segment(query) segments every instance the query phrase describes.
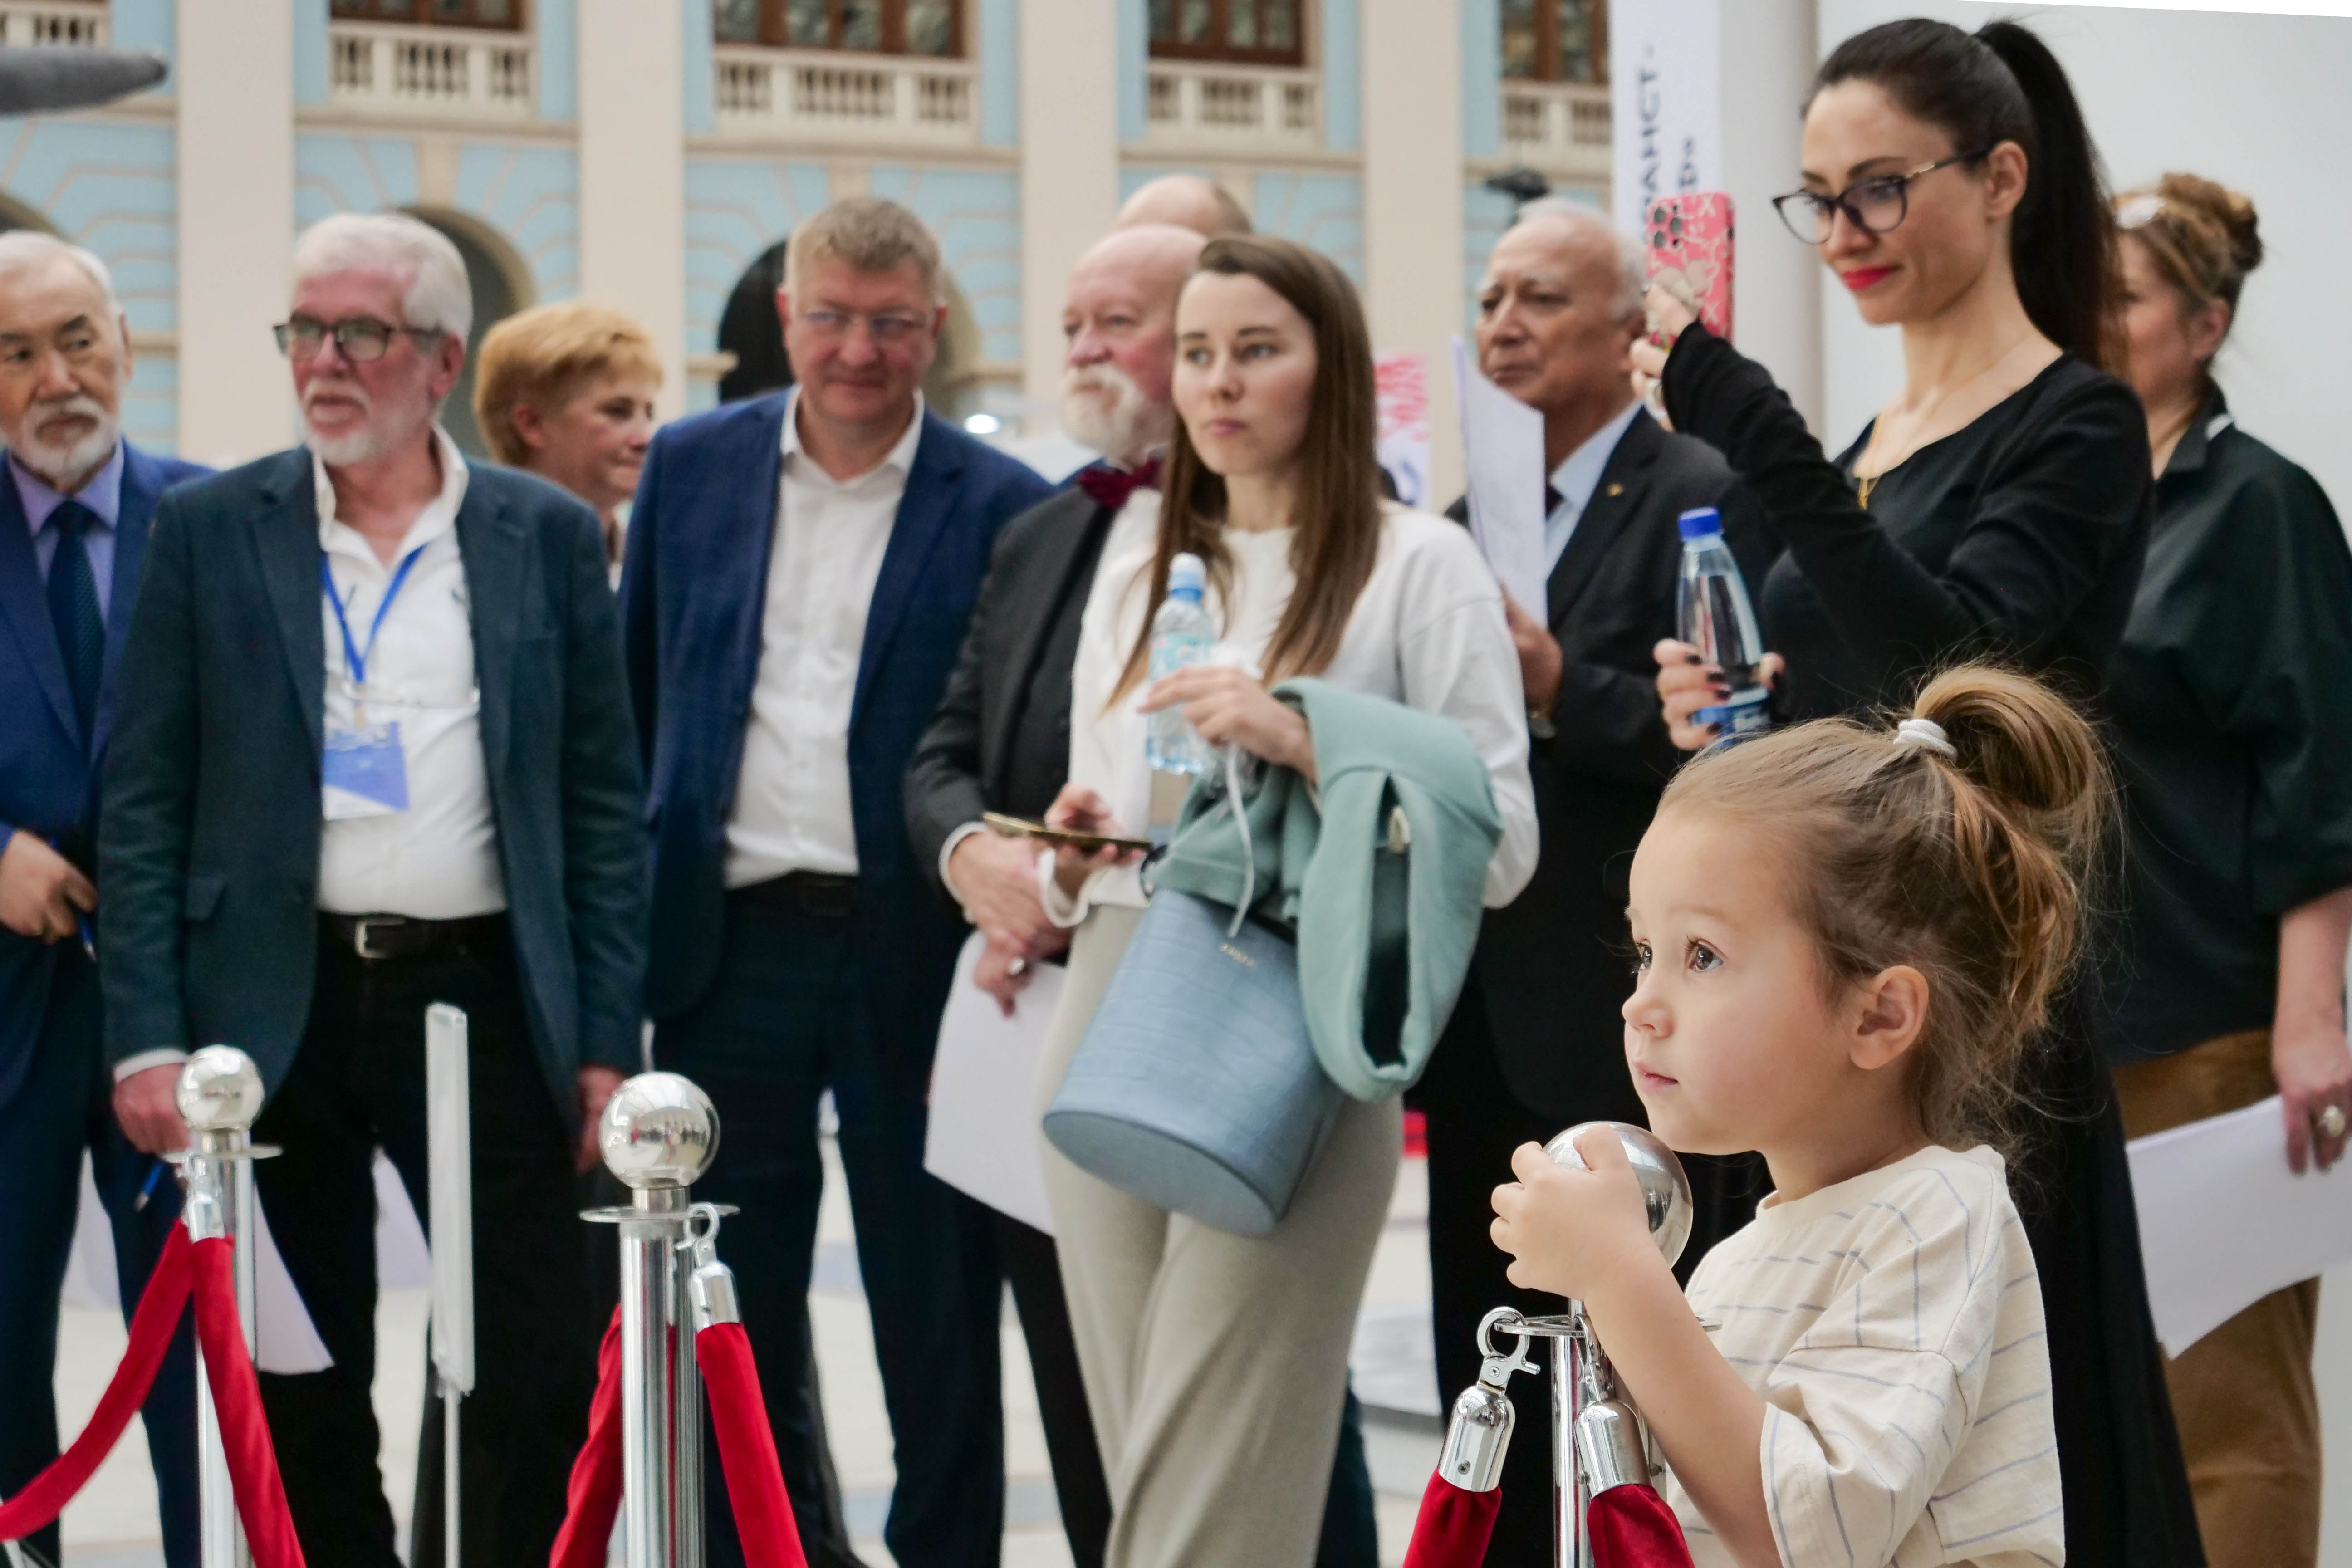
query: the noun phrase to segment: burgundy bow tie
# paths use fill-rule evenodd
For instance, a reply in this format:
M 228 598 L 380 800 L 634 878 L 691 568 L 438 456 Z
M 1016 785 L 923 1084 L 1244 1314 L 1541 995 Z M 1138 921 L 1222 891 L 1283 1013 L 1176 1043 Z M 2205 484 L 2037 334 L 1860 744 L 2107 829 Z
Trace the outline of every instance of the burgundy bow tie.
M 1141 488 L 1157 488 L 1161 469 L 1161 459 L 1156 456 L 1147 459 L 1139 468 L 1132 471 L 1121 469 L 1106 463 L 1096 463 L 1077 471 L 1075 482 L 1098 504 L 1116 511 L 1122 509 L 1135 489 Z

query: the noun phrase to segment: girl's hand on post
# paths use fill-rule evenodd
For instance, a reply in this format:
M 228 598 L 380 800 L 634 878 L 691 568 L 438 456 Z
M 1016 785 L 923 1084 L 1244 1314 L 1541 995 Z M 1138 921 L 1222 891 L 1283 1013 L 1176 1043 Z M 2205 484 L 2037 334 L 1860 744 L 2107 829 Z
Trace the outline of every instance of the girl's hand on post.
M 1316 776 L 1312 736 L 1304 716 L 1277 699 L 1246 671 L 1232 666 L 1196 665 L 1174 672 L 1153 684 L 1138 706 L 1146 713 L 1180 704 L 1185 719 L 1210 746 L 1236 744 L 1268 763 L 1293 769 L 1312 782 Z
M 1633 344 L 1630 353 L 1637 394 L 1647 400 L 1651 388 L 1663 378 L 1668 356 L 1682 331 L 1698 318 L 1695 310 L 1678 296 L 1661 285 L 1653 285 L 1645 297 L 1648 331 Z
M 1578 1140 L 1577 1148 L 1591 1169 L 1580 1171 L 1557 1163 L 1536 1143 L 1522 1144 L 1514 1153 L 1511 1165 L 1518 1180 L 1496 1189 L 1491 1202 L 1497 1216 L 1489 1231 L 1496 1247 L 1515 1258 L 1507 1273 L 1512 1285 L 1585 1300 L 1665 1266 L 1651 1237 L 1643 1191 L 1617 1137 L 1606 1128 L 1595 1128 Z

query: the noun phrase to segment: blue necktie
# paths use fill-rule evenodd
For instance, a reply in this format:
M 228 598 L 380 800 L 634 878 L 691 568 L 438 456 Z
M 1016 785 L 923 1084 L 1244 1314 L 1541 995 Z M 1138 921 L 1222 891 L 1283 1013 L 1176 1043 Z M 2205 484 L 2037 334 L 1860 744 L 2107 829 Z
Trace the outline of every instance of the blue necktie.
M 100 521 L 87 507 L 68 499 L 53 512 L 50 521 L 58 534 L 47 585 L 48 605 L 85 742 L 91 737 L 104 656 L 105 632 L 94 575 L 84 543 L 84 535 Z

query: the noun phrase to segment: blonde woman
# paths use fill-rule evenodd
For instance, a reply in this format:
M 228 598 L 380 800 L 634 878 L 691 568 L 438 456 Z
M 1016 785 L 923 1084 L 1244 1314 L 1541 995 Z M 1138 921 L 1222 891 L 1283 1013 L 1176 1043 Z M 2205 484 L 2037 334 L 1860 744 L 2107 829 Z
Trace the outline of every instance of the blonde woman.
M 654 401 L 663 377 L 651 337 L 635 320 L 613 307 L 579 300 L 534 308 L 508 318 L 489 329 L 479 349 L 474 402 L 477 423 L 498 462 L 534 473 L 578 496 L 596 511 L 603 525 L 608 560 L 617 575 L 624 527 L 620 510 L 633 498 L 656 423 Z

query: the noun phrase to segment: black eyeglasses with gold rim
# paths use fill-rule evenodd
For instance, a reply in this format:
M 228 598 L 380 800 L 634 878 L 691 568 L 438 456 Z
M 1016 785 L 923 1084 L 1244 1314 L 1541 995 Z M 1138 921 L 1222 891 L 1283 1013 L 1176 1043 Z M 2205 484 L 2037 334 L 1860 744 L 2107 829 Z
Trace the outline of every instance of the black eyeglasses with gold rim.
M 299 313 L 272 329 L 280 353 L 300 362 L 314 358 L 331 337 L 344 359 L 353 363 L 368 363 L 383 358 L 394 338 L 404 333 L 415 338 L 421 352 L 446 335 L 439 331 L 400 326 L 364 315 L 331 322 Z
M 1801 189 L 1771 199 L 1788 231 L 1800 240 L 1815 245 L 1825 244 L 1832 234 L 1836 215 L 1842 211 L 1858 228 L 1875 235 L 1891 232 L 1907 217 L 1907 195 L 1910 183 L 1948 166 L 1976 163 L 1988 156 L 1995 148 L 1990 145 L 1972 152 L 1946 157 L 1901 173 L 1872 176 L 1857 181 L 1835 195 Z

